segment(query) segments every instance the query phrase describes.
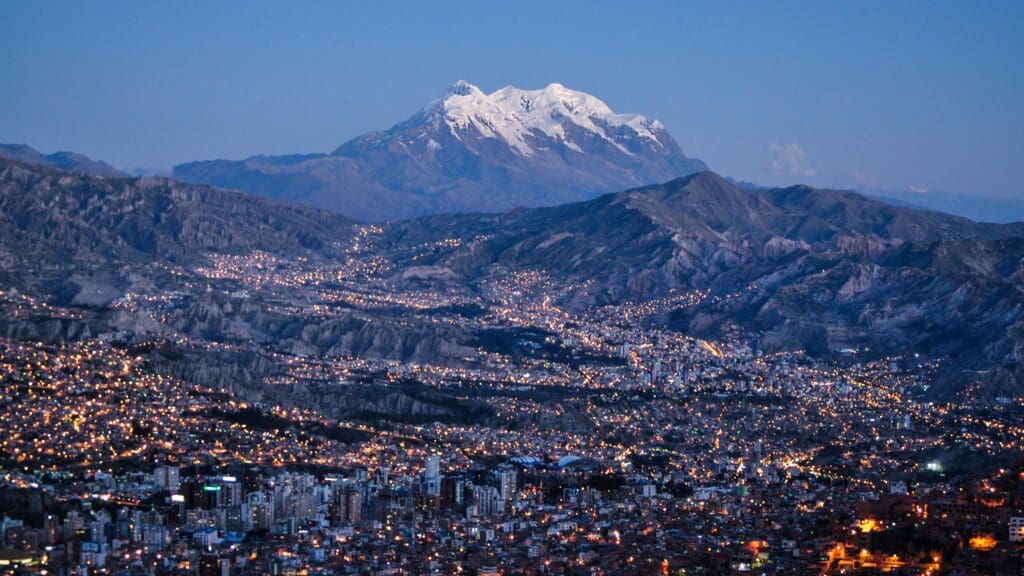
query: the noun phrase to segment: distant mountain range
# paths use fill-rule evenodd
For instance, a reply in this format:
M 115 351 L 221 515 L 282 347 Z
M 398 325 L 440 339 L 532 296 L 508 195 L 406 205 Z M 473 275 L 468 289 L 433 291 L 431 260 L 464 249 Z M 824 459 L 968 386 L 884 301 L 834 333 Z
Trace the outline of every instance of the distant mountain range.
M 637 114 L 617 114 L 596 97 L 554 83 L 540 90 L 524 90 L 509 86 L 489 94 L 462 80 L 408 119 L 385 131 L 372 132 L 352 139 L 330 153 L 257 156 L 237 161 L 220 159 L 175 165 L 171 174 L 176 180 L 227 188 L 324 209 L 362 221 L 387 221 L 438 213 L 496 212 L 513 208 L 549 206 L 590 199 L 601 194 L 666 181 L 708 169 L 702 161 L 687 157 L 661 123 Z M 981 222 L 1003 223 L 1024 222 L 1024 200 L 904 188 L 858 187 L 855 191 L 890 204 L 945 212 Z M 44 154 L 24 144 L 0 144 L 0 158 L 106 177 L 160 175 L 161 171 L 136 169 L 128 173 L 78 153 L 66 151 Z M 738 187 L 751 190 L 766 188 L 755 183 L 729 179 Z
M 912 187 L 900 188 L 887 188 L 874 186 L 846 188 L 851 191 L 893 205 L 934 211 L 962 217 L 978 222 L 997 223 L 1003 224 L 1024 222 L 1024 200 L 1012 198 L 994 198 L 941 191 L 916 189 Z M 753 182 L 726 178 L 729 182 L 740 188 L 751 190 L 762 190 L 770 188 Z
M 697 336 L 743 335 L 765 350 L 802 349 L 824 356 L 855 348 L 865 358 L 914 353 L 943 360 L 934 391 L 941 395 L 959 393 L 971 386 L 993 395 L 1019 396 L 1024 370 L 1024 224 L 983 224 L 935 212 L 889 205 L 855 193 L 811 188 L 743 189 L 708 171 L 579 203 L 491 214 L 431 215 L 382 226 L 367 258 L 387 264 L 390 285 L 419 281 L 428 270 L 430 282 L 448 283 L 449 290 L 470 293 L 486 278 L 499 279 L 516 272 L 543 273 L 553 301 L 570 310 L 700 292 L 698 300 L 661 309 L 648 320 Z M 160 179 L 100 178 L 1 160 L 0 165 L 0 282 L 59 304 L 99 308 L 131 287 L 160 286 L 163 291 L 190 292 L 195 304 L 175 310 L 174 329 L 215 340 L 242 337 L 275 344 L 419 362 L 456 362 L 477 344 L 476 335 L 462 333 L 457 323 L 416 322 L 409 314 L 382 316 L 368 310 L 344 319 L 304 324 L 279 312 L 288 303 L 236 307 L 187 277 L 187 269 L 212 254 L 244 254 L 261 251 L 287 258 L 313 258 L 328 262 L 347 262 L 346 241 L 364 232 L 349 220 L 330 213 L 253 196 Z M 8 322 L 5 332 L 39 339 L 102 331 L 92 324 L 35 326 L 31 318 Z M 138 329 L 141 321 L 113 310 L 101 316 L 122 329 Z
M 497 211 L 518 207 L 552 205 L 591 198 L 603 193 L 663 181 L 707 169 L 701 161 L 688 158 L 661 123 L 637 114 L 617 114 L 596 97 L 554 83 L 539 91 L 507 87 L 488 94 L 462 80 L 404 122 L 382 132 L 373 132 L 350 140 L 331 153 L 283 156 L 256 156 L 241 161 L 215 160 L 176 165 L 172 176 L 178 180 L 235 189 L 330 210 L 354 218 L 373 221 L 392 220 L 440 212 Z
M 60 151 L 50 154 L 44 154 L 24 144 L 0 144 L 0 158 L 4 158 L 63 170 L 80 172 L 98 176 L 124 176 L 127 175 L 102 161 L 95 160 L 78 153 L 66 151 Z
M 998 223 L 1024 222 L 1024 200 L 1012 198 L 991 198 L 941 191 L 923 191 L 912 189 L 891 189 L 867 188 L 859 191 L 864 194 L 892 204 L 922 208 L 962 216 L 976 221 Z

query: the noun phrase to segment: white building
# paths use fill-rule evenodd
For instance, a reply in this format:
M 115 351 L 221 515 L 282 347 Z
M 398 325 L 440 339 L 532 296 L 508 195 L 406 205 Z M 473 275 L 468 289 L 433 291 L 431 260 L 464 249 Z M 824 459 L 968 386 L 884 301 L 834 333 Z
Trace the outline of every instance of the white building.
M 1011 517 L 1009 521 L 1009 542 L 1024 542 L 1024 517 Z
M 515 470 L 511 469 L 503 469 L 498 472 L 498 479 L 500 483 L 500 498 L 504 501 L 508 502 L 514 499 L 517 486 L 517 474 Z
M 440 461 L 439 456 L 435 454 L 427 455 L 425 477 L 426 489 L 427 496 L 440 496 L 440 491 L 441 478 L 440 469 Z

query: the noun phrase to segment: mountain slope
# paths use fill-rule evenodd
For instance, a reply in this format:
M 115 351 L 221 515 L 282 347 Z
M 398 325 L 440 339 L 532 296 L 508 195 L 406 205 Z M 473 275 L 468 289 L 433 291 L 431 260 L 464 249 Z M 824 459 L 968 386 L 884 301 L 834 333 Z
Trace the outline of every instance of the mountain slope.
M 0 158 L 3 158 L 68 171 L 80 172 L 92 175 L 113 177 L 120 176 L 125 176 L 125 174 L 105 163 L 74 152 L 60 151 L 46 155 L 26 145 L 18 144 L 0 144 Z
M 635 114 L 617 114 L 595 97 L 554 84 L 538 91 L 506 87 L 489 95 L 461 81 L 410 118 L 383 132 L 372 132 L 345 143 L 329 155 L 322 154 L 250 158 L 243 161 L 197 162 L 174 167 L 174 178 L 237 189 L 325 208 L 360 219 L 389 220 L 439 212 L 503 210 L 519 206 L 552 205 L 594 197 L 598 194 L 661 181 L 706 169 L 701 161 L 688 158 L 660 123 Z
M 201 341 L 259 340 L 288 351 L 293 347 L 349 355 L 360 354 L 426 361 L 447 345 L 453 355 L 464 353 L 446 329 L 416 328 L 382 317 L 371 323 L 365 315 L 343 314 L 311 318 L 295 314 L 296 304 L 269 290 L 270 294 L 244 294 L 246 285 L 238 279 L 247 272 L 265 275 L 271 288 L 288 276 L 290 264 L 345 270 L 344 279 L 354 275 L 350 249 L 361 227 L 340 215 L 245 194 L 163 179 L 101 178 L 0 159 L 0 304 L 10 288 L 50 305 L 89 310 L 84 317 L 58 323 L 26 317 L 1 318 L 0 334 L 56 340 L 119 330 L 146 336 L 186 334 Z M 116 301 L 130 301 L 141 293 L 179 300 L 157 321 L 131 306 L 118 308 Z M 298 284 L 296 301 L 305 302 L 307 288 L 294 278 L 288 285 Z
M 738 329 L 769 349 L 804 348 L 823 355 L 854 348 L 871 357 L 892 353 L 919 353 L 948 360 L 940 382 L 951 390 L 960 390 L 982 370 L 988 391 L 1017 390 L 1024 381 L 1024 266 L 1024 226 L 983 224 L 939 213 L 892 206 L 848 192 L 798 187 L 745 191 L 708 172 L 576 204 L 493 215 L 459 215 L 430 217 L 396 225 L 389 232 L 391 246 L 417 245 L 433 237 L 460 237 L 459 247 L 435 255 L 424 263 L 451 269 L 467 281 L 516 270 L 540 270 L 555 281 L 553 296 L 572 308 L 652 299 L 690 291 L 698 296 L 696 304 L 659 309 L 649 321 L 670 324 L 692 335 L 722 336 Z
M 738 334 L 767 350 L 798 348 L 829 356 L 854 348 L 857 359 L 916 354 L 942 361 L 935 391 L 1017 396 L 1024 379 L 1024 225 L 983 224 L 934 212 L 888 205 L 853 193 L 808 187 L 744 190 L 709 172 L 577 203 L 492 214 L 433 215 L 377 227 L 359 228 L 340 216 L 243 194 L 163 180 L 91 177 L 0 160 L 0 282 L 54 303 L 103 310 L 97 322 L 44 323 L 14 317 L 4 331 L 21 337 L 54 338 L 120 330 L 145 336 L 181 333 L 202 340 L 255 343 L 282 351 L 458 364 L 480 346 L 480 336 L 460 322 L 443 322 L 392 306 L 437 294 L 463 294 L 469 302 L 518 272 L 538 273 L 553 304 L 584 313 L 596 306 L 640 301 L 645 322 L 699 336 L 727 338 Z M 109 304 L 138 292 L 174 296 L 181 302 L 165 308 L 158 325 L 152 317 L 134 316 Z M 352 296 L 345 307 L 302 315 L 323 284 Z M 244 254 L 245 269 L 234 270 L 224 254 Z M 273 279 L 304 278 L 286 290 Z M 246 361 L 256 387 L 262 369 Z M 370 301 L 391 303 L 381 308 L 361 308 Z
M 0 280 L 6 280 L 7 285 L 25 288 L 34 282 L 66 282 L 74 275 L 101 273 L 112 284 L 124 284 L 117 271 L 123 266 L 142 263 L 177 264 L 192 262 L 210 252 L 243 253 L 260 250 L 287 255 L 316 251 L 328 253 L 332 243 L 352 235 L 352 222 L 329 213 L 242 194 L 161 179 L 101 178 L 0 159 Z
M 361 298 L 377 260 L 371 254 L 361 261 L 352 255 L 362 228 L 345 218 L 328 212 L 239 193 L 164 179 L 104 178 L 0 159 L 0 338 L 51 342 L 111 340 L 165 374 L 173 374 L 194 383 L 231 390 L 250 400 L 290 406 L 312 406 L 342 418 L 368 411 L 385 417 L 438 420 L 488 418 L 487 408 L 413 383 L 385 388 L 369 385 L 344 391 L 326 385 L 327 393 L 313 393 L 301 387 L 267 385 L 268 380 L 284 377 L 295 354 L 377 358 L 415 362 L 456 362 L 473 351 L 474 335 L 430 322 L 411 323 L 398 315 L 337 305 L 326 315 L 309 307 L 322 283 L 337 291 L 350 284 Z

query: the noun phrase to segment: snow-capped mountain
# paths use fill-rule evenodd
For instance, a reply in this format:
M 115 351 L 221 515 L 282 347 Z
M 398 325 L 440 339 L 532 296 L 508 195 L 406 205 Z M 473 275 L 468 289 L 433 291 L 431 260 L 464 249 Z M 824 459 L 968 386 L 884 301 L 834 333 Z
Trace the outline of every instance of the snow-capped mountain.
M 509 85 L 487 96 L 479 88 L 460 80 L 451 88 L 443 99 L 430 103 L 420 115 L 438 129 L 443 122 L 450 134 L 461 140 L 461 135 L 478 135 L 501 140 L 523 156 L 532 156 L 543 152 L 546 143 L 538 140 L 546 138 L 579 153 L 584 153 L 583 147 L 572 139 L 573 133 L 589 136 L 596 135 L 626 155 L 635 156 L 624 144 L 631 140 L 638 139 L 655 151 L 665 149 L 656 132 L 666 133 L 660 122 L 649 120 L 640 114 L 616 114 L 602 101 L 588 94 L 568 89 L 556 82 L 541 90 L 523 90 Z M 532 143 L 540 144 L 538 150 Z
M 702 162 L 687 157 L 661 123 L 638 114 L 618 114 L 596 97 L 554 83 L 540 90 L 525 90 L 509 86 L 488 94 L 461 80 L 438 99 L 431 102 L 407 120 L 386 131 L 367 133 L 344 144 L 330 154 L 271 157 L 256 156 L 243 161 L 196 162 L 175 167 L 174 175 L 177 179 L 239 189 L 325 208 L 359 219 L 384 220 L 442 212 L 467 211 L 496 211 L 518 206 L 544 206 L 591 198 L 603 193 L 667 180 L 707 169 Z

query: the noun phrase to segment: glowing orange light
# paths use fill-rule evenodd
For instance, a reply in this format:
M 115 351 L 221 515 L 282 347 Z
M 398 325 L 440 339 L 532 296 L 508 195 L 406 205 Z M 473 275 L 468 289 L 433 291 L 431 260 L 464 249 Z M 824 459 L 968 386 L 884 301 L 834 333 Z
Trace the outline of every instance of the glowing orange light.
M 988 534 L 984 534 L 970 538 L 969 545 L 971 549 L 982 551 L 987 551 L 992 549 L 996 546 L 996 542 L 995 538 Z
M 881 525 L 877 520 L 868 518 L 858 521 L 858 527 L 862 533 L 867 533 L 876 532 L 881 530 Z

